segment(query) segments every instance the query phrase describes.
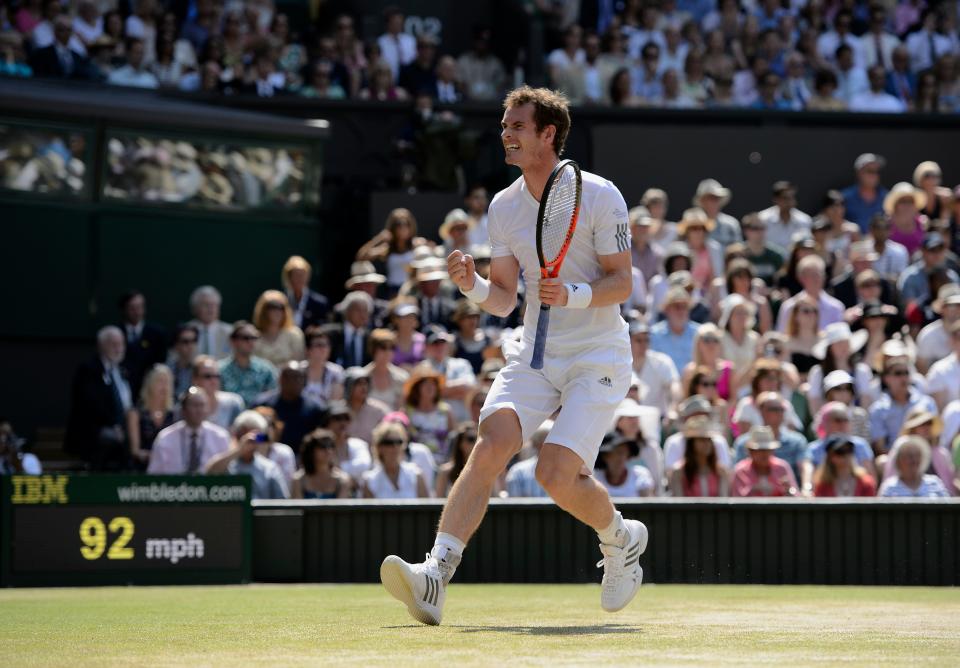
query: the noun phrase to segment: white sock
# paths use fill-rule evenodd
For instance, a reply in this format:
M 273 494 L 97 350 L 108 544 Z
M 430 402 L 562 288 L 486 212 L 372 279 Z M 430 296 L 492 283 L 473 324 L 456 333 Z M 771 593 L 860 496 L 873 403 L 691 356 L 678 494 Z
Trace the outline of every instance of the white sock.
M 458 563 L 465 548 L 465 543 L 449 533 L 437 532 L 434 546 L 430 554 L 439 561 L 445 561 L 448 553 L 453 555 L 456 559 L 448 560 Z
M 597 533 L 601 543 L 618 547 L 624 547 L 629 539 L 629 535 L 624 522 L 622 515 L 619 511 L 615 511 L 613 519 L 609 526 Z

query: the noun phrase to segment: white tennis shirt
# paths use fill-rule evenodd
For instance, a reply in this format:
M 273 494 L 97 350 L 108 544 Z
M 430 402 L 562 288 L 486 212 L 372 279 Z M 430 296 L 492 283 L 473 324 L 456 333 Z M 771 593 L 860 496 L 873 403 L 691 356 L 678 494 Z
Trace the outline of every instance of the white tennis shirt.
M 614 183 L 583 170 L 581 209 L 576 229 L 569 249 L 560 269 L 559 277 L 563 282 L 590 283 L 604 275 L 598 256 L 615 254 L 629 249 L 631 242 L 626 202 Z M 540 307 L 539 294 L 540 266 L 536 248 L 536 227 L 539 202 L 531 195 L 522 176 L 493 198 L 488 211 L 488 228 L 493 258 L 511 256 L 517 258 L 526 286 L 527 306 L 524 319 L 523 347 L 532 349 Z M 628 327 L 621 317 L 619 305 L 578 309 L 554 307 L 551 311 L 546 347 L 547 355 L 563 355 L 590 347 L 615 345 L 629 348 Z

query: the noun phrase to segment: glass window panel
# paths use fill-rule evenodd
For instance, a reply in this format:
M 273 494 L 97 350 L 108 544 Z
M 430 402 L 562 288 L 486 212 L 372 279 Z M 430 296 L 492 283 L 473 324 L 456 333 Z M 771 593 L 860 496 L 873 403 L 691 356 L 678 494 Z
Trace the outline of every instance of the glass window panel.
M 90 176 L 87 139 L 84 133 L 67 129 L 50 128 L 17 123 L 0 123 L 0 188 L 20 192 L 73 197 L 86 195 L 89 191 L 88 185 Z

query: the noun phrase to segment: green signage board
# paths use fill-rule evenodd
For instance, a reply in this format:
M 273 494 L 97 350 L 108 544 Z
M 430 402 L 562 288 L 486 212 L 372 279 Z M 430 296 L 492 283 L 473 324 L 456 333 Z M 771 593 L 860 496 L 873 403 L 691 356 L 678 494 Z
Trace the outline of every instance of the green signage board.
M 0 581 L 4 586 L 46 586 L 112 584 L 187 584 L 244 582 L 250 580 L 252 519 L 250 478 L 246 476 L 176 476 L 56 475 L 32 476 L 17 475 L 1 478 Z

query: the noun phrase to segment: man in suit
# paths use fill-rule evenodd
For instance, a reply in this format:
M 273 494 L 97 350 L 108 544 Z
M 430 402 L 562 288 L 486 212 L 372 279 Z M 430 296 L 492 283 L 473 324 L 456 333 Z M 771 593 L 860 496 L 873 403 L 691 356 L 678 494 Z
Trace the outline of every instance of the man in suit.
M 65 450 L 84 459 L 92 470 L 125 470 L 129 463 L 129 455 L 125 430 L 126 414 L 134 405 L 133 395 L 121 364 L 125 354 L 125 339 L 123 331 L 113 325 L 100 330 L 97 335 L 97 354 L 78 368 L 73 380 L 71 406 L 65 441 Z
M 420 321 L 423 328 L 429 325 L 439 325 L 448 330 L 453 329 L 451 317 L 455 308 L 455 302 L 441 293 L 441 282 L 448 277 L 443 260 L 438 258 L 435 262 L 430 260 L 421 263 L 417 270 L 416 277 L 419 295 L 417 299 L 421 314 Z
M 151 449 L 147 473 L 172 475 L 195 474 L 203 473 L 208 462 L 216 456 L 230 449 L 230 435 L 225 429 L 205 420 L 208 410 L 208 400 L 205 391 L 198 387 L 191 386 L 180 401 L 181 412 L 183 419 L 164 429 L 157 436 Z
M 327 298 L 309 288 L 312 271 L 311 265 L 302 256 L 292 256 L 285 263 L 282 274 L 282 280 L 284 289 L 294 314 L 294 322 L 302 331 L 311 326 L 320 325 L 328 321 L 329 305 Z
M 233 327 L 220 319 L 220 312 L 222 301 L 221 295 L 217 289 L 209 285 L 205 285 L 195 289 L 190 298 L 190 305 L 194 318 L 188 324 L 195 326 L 199 333 L 198 354 L 209 355 L 219 360 L 229 355 L 231 351 L 230 337 Z
M 345 368 L 356 366 L 366 366 L 371 360 L 367 344 L 370 328 L 370 323 L 373 301 L 369 294 L 359 291 L 349 292 L 337 308 L 342 314 L 343 322 L 325 327 L 324 331 L 328 334 L 332 346 L 331 359 Z
M 356 290 L 367 293 L 373 299 L 373 314 L 371 324 L 375 327 L 381 327 L 388 321 L 390 306 L 388 301 L 377 297 L 378 288 L 386 282 L 386 277 L 376 271 L 373 263 L 366 261 L 358 261 L 351 264 L 351 276 L 345 283 L 345 288 L 348 292 Z
M 50 45 L 35 51 L 31 59 L 31 65 L 37 77 L 45 77 L 65 79 L 92 79 L 89 61 L 81 54 L 70 47 L 70 41 L 73 33 L 71 21 L 68 16 L 58 16 L 54 22 L 54 42 Z
M 165 331 L 158 326 L 145 321 L 146 308 L 144 295 L 139 290 L 132 290 L 119 297 L 118 306 L 121 313 L 120 327 L 125 334 L 126 342 L 126 352 L 122 364 L 127 373 L 128 378 L 134 397 L 138 397 L 144 376 L 154 364 L 164 364 L 167 353 L 167 336 Z
M 916 90 L 916 76 L 910 69 L 909 54 L 905 46 L 899 46 L 892 51 L 892 66 L 886 74 L 886 92 L 894 96 L 906 105 L 912 103 Z

